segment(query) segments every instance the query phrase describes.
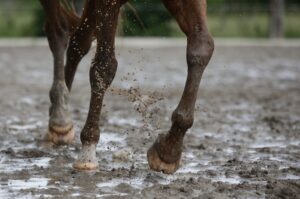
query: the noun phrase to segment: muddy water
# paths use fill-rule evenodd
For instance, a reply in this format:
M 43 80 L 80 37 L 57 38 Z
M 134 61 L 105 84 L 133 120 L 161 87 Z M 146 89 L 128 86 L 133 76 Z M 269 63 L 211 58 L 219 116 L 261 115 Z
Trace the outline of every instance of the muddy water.
M 0 105 L 1 109 L 0 120 L 0 198 L 162 198 L 299 198 L 300 190 L 300 47 L 244 46 L 218 46 L 212 61 L 204 75 L 197 103 L 194 127 L 186 134 L 181 168 L 173 176 L 149 171 L 145 154 L 159 133 L 166 132 L 170 124 L 170 114 L 177 104 L 184 84 L 186 74 L 184 46 L 151 48 L 131 47 L 120 45 L 118 49 L 119 69 L 115 80 L 105 99 L 105 105 L 101 120 L 101 140 L 97 147 L 97 156 L 99 160 L 99 170 L 92 172 L 78 172 L 71 167 L 80 149 L 79 133 L 87 116 L 89 96 L 88 71 L 93 52 L 83 61 L 79 69 L 71 96 L 70 108 L 77 131 L 76 142 L 71 146 L 55 147 L 43 144 L 42 140 L 47 128 L 49 100 L 48 93 L 52 78 L 52 60 L 47 46 L 0 47 Z

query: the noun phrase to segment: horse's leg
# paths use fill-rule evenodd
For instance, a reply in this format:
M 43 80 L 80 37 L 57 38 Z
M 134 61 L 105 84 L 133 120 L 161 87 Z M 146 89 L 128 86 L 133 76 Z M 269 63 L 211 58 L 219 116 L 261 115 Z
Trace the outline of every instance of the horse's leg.
M 172 126 L 167 134 L 159 136 L 156 141 L 148 151 L 147 156 L 150 168 L 157 171 L 162 171 L 165 173 L 173 173 L 178 169 L 180 161 L 182 150 L 183 139 L 186 132 L 193 125 L 194 110 L 198 89 L 202 75 L 212 55 L 214 48 L 214 42 L 208 31 L 206 23 L 206 0 L 195 0 L 191 1 L 179 0 L 175 1 L 171 0 L 164 0 L 164 3 L 167 8 L 176 19 L 180 27 L 187 37 L 187 54 L 188 74 L 185 87 L 179 104 L 172 115 Z
M 65 83 L 64 64 L 64 53 L 67 45 L 68 39 L 69 29 L 69 25 L 68 21 L 63 14 L 58 0 L 40 0 L 45 12 L 46 16 L 46 22 L 45 31 L 46 31 L 50 49 L 51 49 L 53 55 L 54 61 L 54 77 L 52 86 L 50 92 L 50 96 L 51 106 L 49 112 L 50 117 L 49 122 L 49 131 L 47 135 L 47 139 L 55 143 L 69 143 L 73 141 L 74 135 L 74 131 L 73 126 L 70 115 L 68 111 L 68 98 L 69 92 L 67 87 Z
M 87 0 L 85 3 L 84 9 L 79 26 L 76 29 L 74 33 L 71 37 L 69 41 L 69 43 L 67 51 L 67 57 L 65 69 L 65 74 L 66 84 L 70 92 L 72 85 L 72 84 L 77 67 L 82 58 L 87 54 L 91 46 L 91 43 L 93 39 L 93 35 L 95 28 L 96 18 L 94 8 L 95 10 L 95 1 L 93 0 Z
M 117 61 L 115 57 L 115 36 L 117 25 L 118 16 L 121 4 L 122 4 L 120 0 L 96 0 L 96 29 L 95 31 L 97 39 L 97 46 L 96 53 L 90 71 L 91 96 L 88 116 L 84 127 L 81 133 L 82 148 L 77 161 L 74 163 L 73 167 L 77 169 L 86 170 L 94 169 L 97 167 L 96 152 L 96 146 L 99 140 L 100 133 L 99 126 L 99 121 L 102 104 L 105 92 L 113 80 L 117 69 Z

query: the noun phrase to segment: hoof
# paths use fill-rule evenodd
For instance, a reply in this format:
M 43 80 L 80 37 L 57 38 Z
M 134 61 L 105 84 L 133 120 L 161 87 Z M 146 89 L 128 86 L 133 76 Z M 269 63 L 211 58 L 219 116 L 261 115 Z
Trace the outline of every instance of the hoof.
M 85 145 L 83 146 L 81 151 L 76 162 L 73 164 L 73 168 L 79 170 L 95 170 L 98 166 L 98 164 L 96 158 L 96 145 L 92 144 L 94 145 L 89 145 L 85 146 Z
M 73 125 L 74 124 L 70 124 L 65 127 L 49 127 L 48 133 L 46 137 L 46 140 L 55 144 L 70 144 L 74 141 L 75 135 L 75 131 Z
M 162 172 L 166 174 L 172 174 L 175 172 L 176 172 L 180 165 L 180 159 L 181 157 L 177 158 L 179 159 L 173 163 L 168 163 L 164 161 L 160 158 L 158 153 L 156 149 L 154 144 L 148 151 L 147 153 L 147 157 L 148 163 L 151 169 L 155 171 Z
M 73 164 L 73 168 L 77 170 L 85 170 L 83 171 L 87 170 L 85 171 L 93 170 L 97 169 L 98 165 L 97 163 L 81 162 L 77 161 Z

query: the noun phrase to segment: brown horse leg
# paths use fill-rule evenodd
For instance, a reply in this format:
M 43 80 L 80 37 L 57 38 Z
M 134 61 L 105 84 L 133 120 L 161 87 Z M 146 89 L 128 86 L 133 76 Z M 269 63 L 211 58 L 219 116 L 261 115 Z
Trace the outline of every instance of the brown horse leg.
M 74 163 L 73 167 L 77 169 L 86 170 L 94 169 L 97 167 L 96 152 L 96 146 L 99 140 L 100 133 L 99 126 L 99 121 L 103 99 L 105 92 L 113 80 L 117 69 L 117 61 L 115 57 L 115 36 L 119 11 L 122 4 L 120 0 L 100 0 L 96 2 L 96 28 L 97 46 L 96 53 L 90 71 L 91 97 L 88 116 L 84 127 L 81 133 L 82 148 L 77 161 Z
M 206 0 L 200 0 L 188 1 L 180 0 L 176 1 L 170 0 L 164 0 L 164 4 L 176 19 L 180 27 L 187 37 L 187 54 L 188 74 L 184 91 L 179 104 L 172 115 L 172 126 L 167 134 L 159 136 L 156 141 L 148 151 L 147 156 L 150 168 L 156 171 L 162 171 L 165 173 L 174 173 L 179 167 L 180 160 L 182 151 L 183 139 L 186 132 L 193 125 L 194 110 L 198 89 L 202 75 L 212 55 L 214 48 L 214 42 L 208 31 L 206 24 Z
M 77 67 L 82 58 L 87 54 L 91 46 L 91 43 L 93 39 L 93 35 L 95 28 L 96 23 L 95 8 L 95 1 L 93 0 L 87 0 L 85 3 L 84 9 L 79 26 L 76 29 L 74 33 L 71 37 L 69 43 L 67 51 L 67 59 L 65 69 L 65 76 L 66 84 L 70 92 L 72 85 L 72 84 Z
M 46 31 L 50 49 L 51 49 L 53 55 L 54 61 L 54 77 L 52 87 L 50 91 L 50 96 L 51 106 L 49 112 L 50 117 L 49 122 L 49 131 L 47 135 L 47 139 L 55 143 L 69 143 L 73 141 L 74 135 L 73 125 L 71 119 L 70 115 L 68 111 L 68 98 L 69 92 L 67 87 L 65 83 L 64 64 L 64 53 L 68 42 L 69 26 L 68 20 L 67 20 L 62 11 L 58 0 L 40 0 L 45 12 L 47 17 L 46 22 L 45 31 Z

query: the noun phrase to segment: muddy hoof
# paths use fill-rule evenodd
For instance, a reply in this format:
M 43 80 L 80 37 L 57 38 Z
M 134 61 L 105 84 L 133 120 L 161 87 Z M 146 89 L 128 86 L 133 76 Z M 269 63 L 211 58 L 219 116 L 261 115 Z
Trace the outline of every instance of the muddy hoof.
M 148 163 L 151 169 L 155 171 L 161 172 L 161 171 L 166 174 L 172 174 L 175 172 L 176 172 L 180 165 L 180 156 L 178 160 L 173 163 L 168 163 L 163 161 L 159 156 L 156 149 L 154 144 L 148 151 L 147 153 L 147 157 Z
M 98 163 L 96 159 L 96 145 L 91 145 L 87 146 L 83 146 L 81 151 L 76 162 L 73 164 L 73 168 L 79 170 L 94 170 L 98 167 Z
M 46 137 L 46 140 L 55 144 L 71 144 L 73 141 L 75 137 L 75 131 L 73 125 L 74 124 L 70 124 L 65 127 L 49 127 L 48 133 Z
M 81 162 L 77 161 L 73 164 L 73 168 L 77 170 L 88 170 L 86 171 L 90 170 L 94 170 L 97 169 L 98 165 L 97 163 L 87 162 Z

